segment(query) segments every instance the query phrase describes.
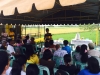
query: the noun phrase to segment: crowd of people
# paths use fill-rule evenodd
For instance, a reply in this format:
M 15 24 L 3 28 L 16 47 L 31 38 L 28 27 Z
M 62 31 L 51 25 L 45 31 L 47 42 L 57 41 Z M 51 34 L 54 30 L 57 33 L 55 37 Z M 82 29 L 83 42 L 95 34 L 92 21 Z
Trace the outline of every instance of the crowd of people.
M 41 65 L 47 67 L 49 69 L 50 75 L 84 75 L 100 75 L 100 59 L 99 61 L 100 56 L 100 52 L 97 50 L 95 50 L 95 45 L 93 43 L 89 43 L 88 46 L 84 44 L 76 47 L 77 48 L 73 51 L 69 44 L 70 43 L 66 40 L 63 41 L 63 46 L 62 46 L 59 44 L 54 45 L 54 41 L 51 39 L 46 39 L 44 43 L 44 47 L 38 48 L 37 45 L 34 40 L 36 39 L 33 37 L 30 38 L 28 35 L 23 39 L 21 37 L 17 37 L 16 41 L 11 38 L 6 39 L 8 40 L 3 40 L 1 41 L 0 52 L 0 75 L 40 75 L 40 68 L 37 66 Z M 59 59 L 58 59 L 59 61 L 55 60 L 57 59 L 54 60 L 54 57 L 61 58 L 63 59 L 63 61 Z M 43 71 L 43 75 L 48 75 L 46 71 Z M 12 67 L 10 64 L 12 59 L 13 59 Z M 56 67 L 57 71 L 55 73 L 54 70 Z M 60 64 L 56 66 L 57 63 L 59 63 Z M 22 51 L 23 49 L 22 48 L 26 49 L 23 51 Z M 60 62 L 64 62 L 63 64 Z M 39 49 L 38 51 L 36 50 Z M 15 58 L 14 60 L 13 58 Z M 50 35 L 51 37 L 51 34 Z

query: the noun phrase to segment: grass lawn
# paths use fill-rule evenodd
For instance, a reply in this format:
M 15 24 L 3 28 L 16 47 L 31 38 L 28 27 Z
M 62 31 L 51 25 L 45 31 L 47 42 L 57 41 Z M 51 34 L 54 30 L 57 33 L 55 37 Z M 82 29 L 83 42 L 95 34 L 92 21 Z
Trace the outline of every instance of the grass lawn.
M 53 37 L 53 39 L 56 39 L 63 38 L 69 41 L 71 41 L 71 39 L 74 39 L 77 32 L 81 33 L 80 34 L 81 39 L 83 36 L 85 40 L 87 38 L 88 38 L 94 42 L 96 42 L 96 31 L 85 31 L 81 29 L 78 27 L 47 27 L 50 29 L 50 33 L 52 33 Z M 38 34 L 38 28 L 30 27 L 32 28 L 27 28 L 26 30 L 26 34 L 28 34 L 29 33 L 34 35 L 34 33 L 37 33 Z M 39 32 L 42 34 L 40 35 L 44 35 L 44 28 L 40 28 L 40 31 Z M 25 34 L 25 29 L 23 29 L 22 33 Z
M 76 34 L 76 32 L 72 33 L 68 33 L 60 34 L 53 34 L 53 39 L 56 39 L 63 38 L 69 41 L 71 41 L 71 39 L 74 39 Z M 94 31 L 90 32 L 89 31 L 85 32 L 80 32 L 80 36 L 81 38 L 84 37 L 84 39 L 88 38 L 94 42 L 96 41 L 96 32 Z

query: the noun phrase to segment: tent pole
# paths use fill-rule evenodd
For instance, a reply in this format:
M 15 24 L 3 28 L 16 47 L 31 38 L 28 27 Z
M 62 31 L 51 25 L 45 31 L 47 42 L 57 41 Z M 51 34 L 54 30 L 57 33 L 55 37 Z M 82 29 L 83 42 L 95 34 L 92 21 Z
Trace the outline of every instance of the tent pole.
M 100 15 L 100 6 L 99 4 L 98 15 L 98 29 L 99 33 L 98 34 L 98 45 L 100 45 L 100 31 L 99 27 Z M 100 5 L 100 2 L 99 3 Z
M 25 37 L 26 35 L 26 23 L 25 25 Z

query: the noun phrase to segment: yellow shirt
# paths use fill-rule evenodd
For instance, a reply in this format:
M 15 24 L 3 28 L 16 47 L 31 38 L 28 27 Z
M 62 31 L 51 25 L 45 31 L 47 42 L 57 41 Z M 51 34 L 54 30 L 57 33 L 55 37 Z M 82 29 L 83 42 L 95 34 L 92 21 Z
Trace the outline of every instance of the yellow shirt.
M 35 54 L 34 54 L 29 58 L 31 59 L 27 60 L 27 63 L 35 64 L 39 64 L 39 59 L 37 55 Z
M 14 32 L 10 32 L 9 35 L 9 37 L 10 35 L 13 40 L 14 38 L 15 33 Z

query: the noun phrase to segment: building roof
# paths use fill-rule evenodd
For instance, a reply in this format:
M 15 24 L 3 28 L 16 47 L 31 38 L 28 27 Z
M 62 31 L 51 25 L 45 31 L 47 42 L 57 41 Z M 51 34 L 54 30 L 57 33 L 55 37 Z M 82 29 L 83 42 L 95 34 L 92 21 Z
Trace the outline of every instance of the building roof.
M 89 23 L 98 23 L 99 17 L 99 6 L 100 1 L 98 0 L 0 0 L 0 9 L 1 13 L 0 18 L 0 22 L 6 24 L 6 23 L 11 24 L 78 24 L 82 23 L 80 24 Z

